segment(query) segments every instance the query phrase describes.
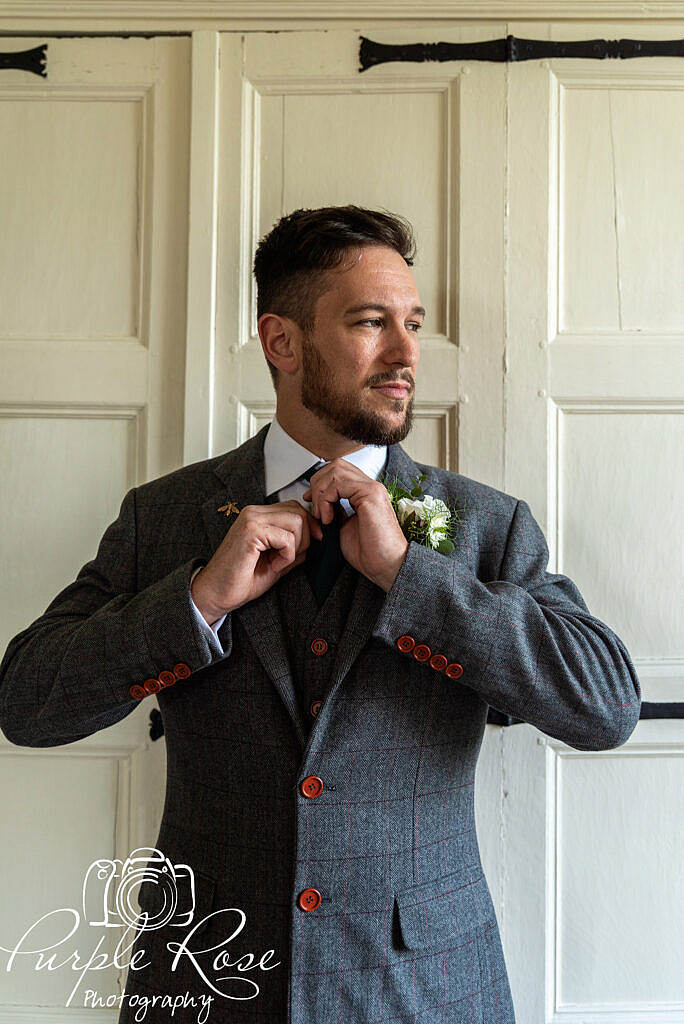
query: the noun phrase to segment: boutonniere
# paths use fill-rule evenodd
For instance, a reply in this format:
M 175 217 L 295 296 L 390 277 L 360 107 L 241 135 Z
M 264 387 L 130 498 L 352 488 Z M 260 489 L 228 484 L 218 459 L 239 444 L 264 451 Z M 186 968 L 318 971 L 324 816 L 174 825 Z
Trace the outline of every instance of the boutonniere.
M 233 501 L 229 501 L 226 505 L 222 506 L 217 509 L 218 512 L 224 512 L 227 517 L 233 513 L 238 514 L 240 510 L 237 505 Z
M 439 551 L 445 555 L 454 550 L 454 544 L 451 538 L 460 520 L 460 512 L 465 511 L 465 506 L 461 510 L 449 506 L 440 499 L 423 492 L 420 482 L 426 478 L 426 473 L 416 477 L 410 477 L 414 485 L 410 491 L 403 488 L 396 477 L 389 481 L 383 480 L 399 523 L 406 538 Z

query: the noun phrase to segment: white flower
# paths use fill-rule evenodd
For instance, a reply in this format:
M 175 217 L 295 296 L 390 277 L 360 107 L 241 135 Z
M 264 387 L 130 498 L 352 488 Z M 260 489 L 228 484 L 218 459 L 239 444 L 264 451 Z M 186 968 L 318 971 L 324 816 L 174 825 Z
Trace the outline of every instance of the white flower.
M 412 515 L 424 522 L 430 520 L 427 524 L 427 532 L 429 541 L 434 547 L 438 544 L 440 539 L 446 535 L 448 522 L 451 514 L 447 506 L 441 499 L 436 498 L 426 493 L 421 499 L 400 498 L 397 503 L 397 515 L 401 525 Z
M 400 498 L 397 503 L 397 516 L 401 525 L 413 514 L 415 518 L 423 520 L 424 518 L 423 501 L 409 498 Z
M 430 544 L 434 547 L 438 546 L 440 540 L 447 536 L 446 523 L 447 521 L 443 516 L 433 518 L 428 525 L 427 530 L 427 534 Z

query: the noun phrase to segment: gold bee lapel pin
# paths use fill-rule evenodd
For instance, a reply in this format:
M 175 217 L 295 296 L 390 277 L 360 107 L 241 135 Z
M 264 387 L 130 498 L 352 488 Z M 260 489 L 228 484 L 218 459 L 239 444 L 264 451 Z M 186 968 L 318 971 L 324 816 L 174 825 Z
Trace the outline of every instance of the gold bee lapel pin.
M 227 517 L 234 513 L 238 514 L 240 510 L 236 504 L 232 501 L 229 501 L 226 505 L 222 506 L 217 509 L 218 512 L 224 512 Z

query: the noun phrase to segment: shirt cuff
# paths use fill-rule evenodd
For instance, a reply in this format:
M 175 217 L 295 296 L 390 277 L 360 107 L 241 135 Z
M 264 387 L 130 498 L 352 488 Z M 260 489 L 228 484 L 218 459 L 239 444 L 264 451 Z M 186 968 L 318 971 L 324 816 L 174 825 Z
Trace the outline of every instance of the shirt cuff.
M 217 653 L 223 655 L 224 651 L 217 634 L 226 617 L 226 613 L 214 623 L 210 625 L 205 619 L 197 607 L 190 594 L 189 598 L 191 607 L 197 621 L 198 625 L 206 637 L 213 650 Z M 204 566 L 198 566 L 193 572 L 190 579 L 190 585 L 197 574 Z

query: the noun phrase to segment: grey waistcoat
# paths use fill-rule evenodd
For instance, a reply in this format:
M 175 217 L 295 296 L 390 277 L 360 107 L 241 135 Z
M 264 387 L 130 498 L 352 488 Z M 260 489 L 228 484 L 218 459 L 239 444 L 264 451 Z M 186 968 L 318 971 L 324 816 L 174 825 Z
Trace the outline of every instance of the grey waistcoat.
M 309 732 L 327 689 L 335 651 L 343 630 L 359 576 L 359 572 L 346 561 L 323 605 L 319 607 L 306 574 L 305 562 L 285 574 L 275 586 L 289 657 L 302 716 Z

